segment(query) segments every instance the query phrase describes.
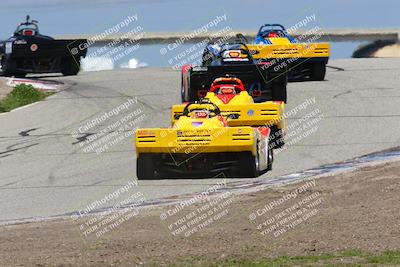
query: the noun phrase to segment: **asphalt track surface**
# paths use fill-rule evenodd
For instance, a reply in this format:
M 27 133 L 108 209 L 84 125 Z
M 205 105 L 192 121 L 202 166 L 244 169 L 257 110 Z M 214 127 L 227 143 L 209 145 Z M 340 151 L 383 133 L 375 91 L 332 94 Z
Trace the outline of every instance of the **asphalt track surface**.
M 53 96 L 42 102 L 5 114 L 0 114 L 0 222 L 30 218 L 49 217 L 79 210 L 124 186 L 136 176 L 136 156 L 132 131 L 127 123 L 117 124 L 135 110 L 145 117 L 133 127 L 169 127 L 169 107 L 180 100 L 179 93 L 180 79 L 179 72 L 166 68 L 146 68 L 144 69 L 107 71 L 82 73 L 75 77 L 50 77 L 46 79 L 57 80 L 72 84 L 70 88 Z M 322 82 L 301 82 L 289 84 L 287 111 L 292 110 L 287 122 L 293 143 L 276 155 L 273 170 L 256 179 L 265 179 L 347 159 L 400 145 L 400 59 L 348 59 L 331 61 L 326 80 Z M 221 179 L 166 179 L 140 182 L 134 190 L 142 192 L 147 201 L 184 194 L 200 192 L 221 181 Z M 130 97 L 138 101 L 128 108 L 83 132 L 96 137 L 104 128 L 117 135 L 106 141 L 110 145 L 104 152 L 96 153 L 95 148 L 83 150 L 91 143 L 84 139 L 85 134 L 72 135 L 90 121 L 126 102 Z M 305 109 L 295 108 L 311 99 L 311 103 Z M 105 206 L 112 206 L 114 201 L 108 201 Z M 306 114 L 312 114 L 312 118 L 304 119 Z M 301 136 L 309 130 L 309 136 Z M 247 180 L 243 178 L 231 181 Z

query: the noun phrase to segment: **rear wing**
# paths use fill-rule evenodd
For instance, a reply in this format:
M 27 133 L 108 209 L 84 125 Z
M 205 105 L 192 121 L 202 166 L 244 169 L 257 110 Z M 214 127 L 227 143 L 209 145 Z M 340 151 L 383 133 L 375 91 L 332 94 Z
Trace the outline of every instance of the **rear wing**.
M 22 39 L 10 41 L 6 41 L 3 43 L 4 47 L 3 52 L 13 58 L 40 57 L 62 57 L 73 56 L 76 58 L 85 57 L 87 53 L 87 39 L 67 40 L 53 40 L 37 39 L 33 38 L 31 39 Z
M 182 130 L 176 129 L 163 129 L 159 128 L 151 129 L 137 129 L 135 132 L 136 153 L 167 153 L 172 155 L 177 154 L 192 154 L 205 153 L 228 152 L 239 152 L 248 151 L 256 154 L 254 133 L 252 127 L 221 127 L 223 128 L 207 129 Z
M 268 101 L 268 102 L 250 104 L 236 105 L 224 105 L 218 106 L 221 112 L 221 115 L 226 118 L 228 126 L 244 126 L 261 127 L 265 126 L 268 127 L 277 126 L 278 129 L 284 129 L 285 125 L 285 121 L 283 117 L 284 113 L 284 102 L 273 102 Z M 185 103 L 180 105 L 174 105 L 171 110 L 171 120 L 172 126 L 179 117 L 183 115 L 183 111 L 186 105 Z
M 247 45 L 248 48 L 254 59 L 262 59 L 285 58 L 329 58 L 330 54 L 330 48 L 329 43 L 289 43 L 291 44 L 279 45 L 271 45 L 255 44 L 251 44 Z

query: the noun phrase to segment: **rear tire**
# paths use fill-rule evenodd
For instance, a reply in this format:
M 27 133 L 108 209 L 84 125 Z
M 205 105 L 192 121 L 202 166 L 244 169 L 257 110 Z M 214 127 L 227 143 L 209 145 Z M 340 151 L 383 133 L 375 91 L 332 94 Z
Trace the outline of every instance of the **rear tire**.
M 75 60 L 72 58 L 67 58 L 63 60 L 62 73 L 65 76 L 73 76 L 78 74 L 80 70 L 80 62 Z
M 242 170 L 242 174 L 244 177 L 248 177 L 253 178 L 258 177 L 260 172 L 259 167 L 258 147 L 257 145 L 257 155 L 255 156 L 250 152 L 246 152 L 240 155 L 240 169 Z
M 313 63 L 312 67 L 312 71 L 311 78 L 313 81 L 322 81 L 325 79 L 326 71 L 326 64 L 321 62 L 315 62 L 317 63 Z
M 2 68 L 3 76 L 10 77 L 14 76 L 15 75 L 16 63 L 15 61 L 11 59 L 7 59 L 3 57 L 1 63 L 2 64 Z
M 137 163 L 136 167 L 137 175 L 138 180 L 153 179 L 155 179 L 155 171 L 154 158 L 152 154 L 139 154 L 137 158 Z

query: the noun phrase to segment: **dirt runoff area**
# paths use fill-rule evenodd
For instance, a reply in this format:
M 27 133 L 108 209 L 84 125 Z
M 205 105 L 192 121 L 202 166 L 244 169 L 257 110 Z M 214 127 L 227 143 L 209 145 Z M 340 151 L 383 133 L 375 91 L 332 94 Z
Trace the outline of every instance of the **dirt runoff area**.
M 90 217 L 2 226 L 0 233 L 0 266 L 198 266 L 208 266 L 213 263 L 229 260 L 259 260 L 285 255 L 318 255 L 343 251 L 358 250 L 373 253 L 388 251 L 396 251 L 400 249 L 400 176 L 400 161 L 394 161 L 362 168 L 356 171 L 334 175 L 282 187 L 269 189 L 245 195 L 222 194 L 217 197 L 192 204 L 173 206 L 138 211 L 133 208 L 121 215 L 126 219 L 113 218 L 113 227 L 99 226 L 96 230 L 88 231 L 100 218 L 94 216 Z
M 14 88 L 9 86 L 7 84 L 7 78 L 0 77 L 0 100 L 4 99 L 12 90 Z

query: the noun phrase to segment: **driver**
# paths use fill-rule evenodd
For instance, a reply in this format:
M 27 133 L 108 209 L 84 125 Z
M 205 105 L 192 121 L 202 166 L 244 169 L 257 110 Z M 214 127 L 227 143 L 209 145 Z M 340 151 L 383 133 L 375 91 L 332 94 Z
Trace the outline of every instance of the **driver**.
M 230 94 L 234 94 L 235 96 L 236 92 L 236 91 L 234 87 L 232 86 L 221 86 L 216 94 L 219 95 Z
M 268 33 L 268 38 L 278 38 L 279 36 L 277 32 L 273 31 L 272 31 Z
M 18 35 L 28 36 L 32 36 L 39 35 L 38 31 L 38 27 L 37 25 L 38 21 L 34 20 L 30 20 L 30 16 L 28 15 L 26 18 L 26 22 L 24 22 L 20 23 L 14 33 L 14 36 L 20 36 Z

